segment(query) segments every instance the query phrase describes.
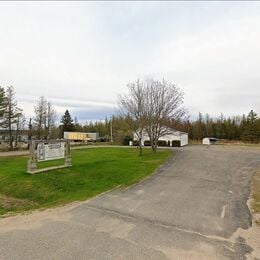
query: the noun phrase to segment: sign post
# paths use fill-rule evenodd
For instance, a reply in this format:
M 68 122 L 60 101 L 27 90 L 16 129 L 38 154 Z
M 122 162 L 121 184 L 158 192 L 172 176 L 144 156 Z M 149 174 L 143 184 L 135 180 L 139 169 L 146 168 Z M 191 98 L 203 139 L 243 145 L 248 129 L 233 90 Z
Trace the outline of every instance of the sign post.
M 69 140 L 32 140 L 30 146 L 30 152 L 29 159 L 27 165 L 27 172 L 31 174 L 43 172 L 55 169 L 58 169 L 72 166 L 71 160 L 70 149 L 70 144 Z M 43 169 L 37 169 L 37 162 L 40 162 L 54 160 L 63 159 L 64 157 L 64 163 L 65 164 L 56 166 L 41 168 Z

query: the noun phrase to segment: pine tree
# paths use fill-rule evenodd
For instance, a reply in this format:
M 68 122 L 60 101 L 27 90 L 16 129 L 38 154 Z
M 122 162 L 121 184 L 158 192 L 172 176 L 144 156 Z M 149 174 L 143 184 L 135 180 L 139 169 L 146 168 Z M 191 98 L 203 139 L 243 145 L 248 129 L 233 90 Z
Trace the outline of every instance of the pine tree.
M 17 102 L 15 98 L 15 94 L 14 89 L 12 86 L 8 86 L 6 92 L 6 108 L 4 112 L 4 113 L 3 127 L 7 129 L 8 130 L 9 140 L 9 144 L 11 149 L 13 148 L 14 126 L 17 122 L 17 117 L 21 110 L 17 108 Z
M 69 109 L 67 109 L 61 119 L 62 127 L 62 136 L 64 132 L 67 131 L 73 131 L 75 130 L 75 126 L 74 126 L 72 118 L 68 110 Z
M 251 142 L 255 142 L 259 141 L 259 133 L 257 124 L 258 118 L 256 113 L 252 110 L 251 110 L 248 115 L 245 122 L 244 123 L 245 125 L 242 134 L 242 140 Z
M 82 127 L 78 121 L 77 117 L 74 118 L 74 123 L 75 131 L 80 131 L 78 132 L 82 131 Z
M 0 128 L 3 127 L 4 115 L 6 108 L 6 99 L 5 92 L 4 87 L 3 89 L 0 85 Z

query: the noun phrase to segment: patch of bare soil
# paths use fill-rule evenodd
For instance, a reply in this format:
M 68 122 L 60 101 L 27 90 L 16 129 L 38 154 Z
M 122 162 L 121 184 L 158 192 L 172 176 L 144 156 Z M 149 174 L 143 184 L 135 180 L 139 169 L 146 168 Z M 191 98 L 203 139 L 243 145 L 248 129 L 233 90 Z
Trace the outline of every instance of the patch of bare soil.
M 244 237 L 248 245 L 252 247 L 255 250 L 250 254 L 252 255 L 247 256 L 247 259 L 259 259 L 260 257 L 260 245 L 259 241 L 260 235 L 260 213 L 259 209 L 260 195 L 260 169 L 258 169 L 254 175 L 252 179 L 251 191 L 251 195 L 250 198 L 247 203 L 248 207 L 249 208 L 252 215 L 252 225 L 249 229 L 245 230 L 241 229 L 238 229 L 233 236 L 233 237 L 237 236 L 236 237 L 240 236 Z
M 24 199 L 20 199 L 12 197 L 8 197 L 4 195 L 0 194 L 0 207 L 7 211 L 11 210 L 12 209 L 20 209 L 26 207 L 33 206 L 37 205 L 37 203 Z
M 260 169 L 258 169 L 254 175 L 252 179 L 252 187 L 251 185 L 252 195 L 251 193 L 252 202 L 250 203 L 252 211 L 254 215 L 255 223 L 260 224 Z
M 260 229 L 259 225 L 256 224 L 254 220 L 252 224 L 252 225 L 249 229 L 245 230 L 240 228 L 233 234 L 233 238 L 243 237 L 248 245 L 253 248 L 253 252 L 249 255 L 247 255 L 247 259 L 252 260 L 254 260 L 259 259 L 260 255 L 260 248 L 259 241 L 260 233 Z

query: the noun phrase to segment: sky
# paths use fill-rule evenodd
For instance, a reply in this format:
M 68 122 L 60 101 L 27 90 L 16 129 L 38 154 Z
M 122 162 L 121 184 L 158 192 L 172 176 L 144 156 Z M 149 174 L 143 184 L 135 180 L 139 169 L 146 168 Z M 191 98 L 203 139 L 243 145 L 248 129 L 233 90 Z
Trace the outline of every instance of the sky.
M 217 116 L 221 113 L 228 115 L 247 114 L 252 108 L 260 114 L 260 2 L 214 2 L 210 1 L 194 2 L 74 2 L 18 2 L 0 2 L 0 87 L 14 86 L 19 106 L 23 109 L 27 117 L 33 117 L 33 107 L 41 95 L 53 103 L 59 117 L 67 110 L 81 122 L 92 120 L 102 120 L 116 112 L 119 94 L 127 93 L 127 84 L 145 78 L 164 79 L 177 85 L 184 93 L 184 105 L 194 119 L 199 112 Z

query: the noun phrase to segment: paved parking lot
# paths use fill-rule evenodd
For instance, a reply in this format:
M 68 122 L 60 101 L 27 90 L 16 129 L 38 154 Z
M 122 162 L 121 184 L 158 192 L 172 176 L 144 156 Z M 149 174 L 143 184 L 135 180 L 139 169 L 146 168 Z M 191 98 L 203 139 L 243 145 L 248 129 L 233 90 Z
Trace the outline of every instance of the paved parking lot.
M 242 259 L 260 257 L 257 236 L 260 235 L 259 230 L 250 233 L 250 227 L 252 223 L 252 217 L 247 206 L 247 201 L 250 195 L 250 184 L 252 175 L 260 164 L 260 149 L 219 146 L 212 147 L 198 146 L 190 146 L 174 150 L 175 156 L 153 176 L 139 184 L 124 190 L 118 189 L 83 203 L 63 207 L 22 216 L 11 217 L 0 220 L 0 259 Z

